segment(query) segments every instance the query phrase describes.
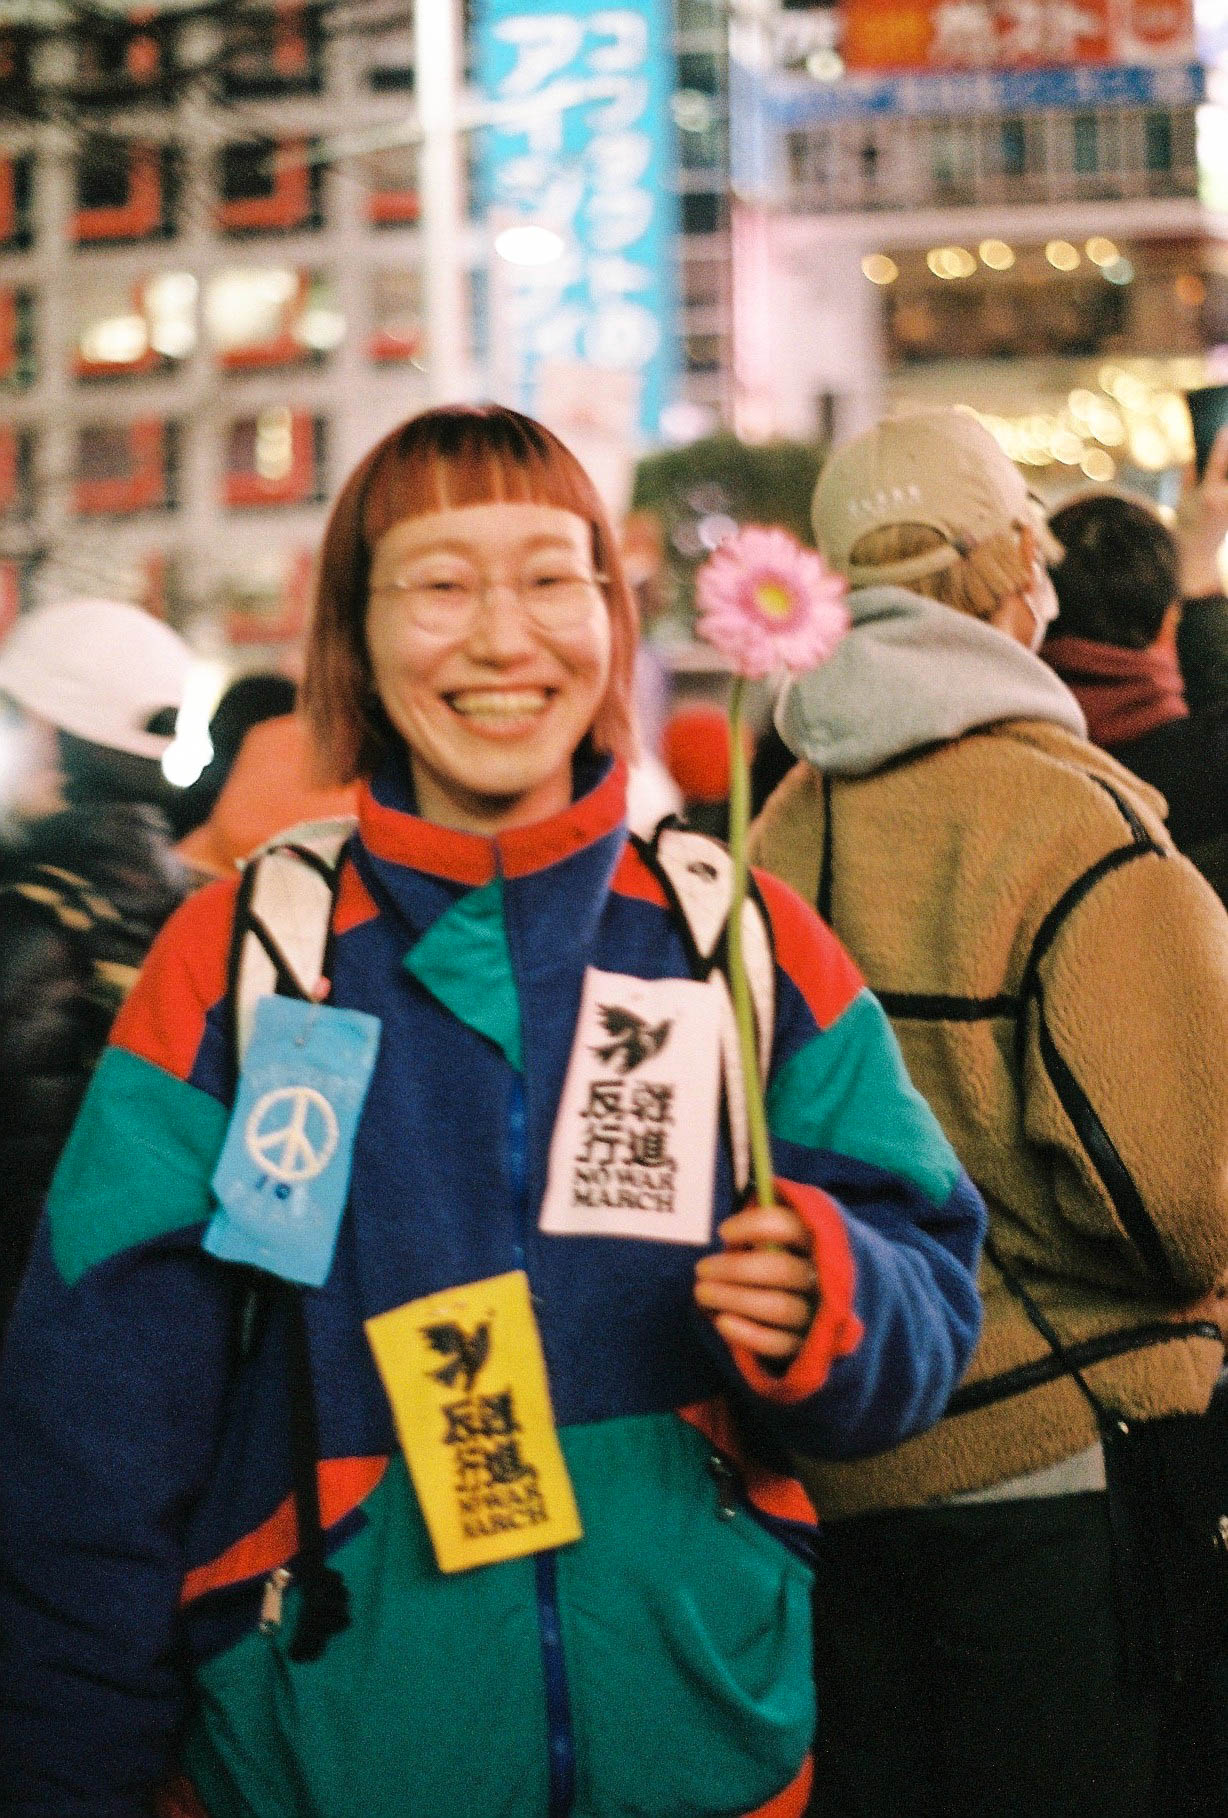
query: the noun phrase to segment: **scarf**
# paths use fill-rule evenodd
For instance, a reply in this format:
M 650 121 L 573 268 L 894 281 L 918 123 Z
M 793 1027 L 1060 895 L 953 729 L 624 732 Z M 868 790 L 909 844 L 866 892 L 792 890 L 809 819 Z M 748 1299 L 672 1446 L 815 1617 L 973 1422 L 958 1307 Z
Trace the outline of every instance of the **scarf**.
M 1141 737 L 1174 720 L 1186 718 L 1189 712 L 1175 648 L 1167 643 L 1154 643 L 1143 649 L 1132 649 L 1072 636 L 1049 637 L 1040 653 L 1075 695 L 1087 718 L 1089 739 L 1103 748 L 1110 749 Z

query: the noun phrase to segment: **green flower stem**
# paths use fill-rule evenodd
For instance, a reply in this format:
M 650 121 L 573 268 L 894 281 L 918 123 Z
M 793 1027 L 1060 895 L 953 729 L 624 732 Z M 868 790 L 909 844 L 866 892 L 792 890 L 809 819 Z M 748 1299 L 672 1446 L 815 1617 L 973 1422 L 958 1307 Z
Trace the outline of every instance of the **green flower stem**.
M 747 891 L 747 854 L 749 811 L 749 772 L 744 740 L 744 677 L 734 678 L 729 707 L 730 741 L 730 812 L 729 841 L 733 865 L 732 893 L 728 929 L 729 975 L 744 1083 L 755 1201 L 764 1208 L 775 1203 L 769 1135 L 756 1044 L 753 1009 L 742 945 L 742 913 Z

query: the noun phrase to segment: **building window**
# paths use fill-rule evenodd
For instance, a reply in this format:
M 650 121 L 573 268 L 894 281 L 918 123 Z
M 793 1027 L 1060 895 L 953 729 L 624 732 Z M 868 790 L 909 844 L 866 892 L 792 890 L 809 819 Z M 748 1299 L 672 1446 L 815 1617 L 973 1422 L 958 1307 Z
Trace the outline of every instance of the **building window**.
M 722 336 L 710 333 L 687 335 L 683 337 L 684 354 L 686 370 L 691 373 L 713 373 L 722 370 L 726 347 Z
M 217 214 L 219 228 L 232 233 L 291 231 L 319 227 L 322 223 L 320 204 L 321 165 L 313 160 L 311 143 L 302 139 L 279 141 L 262 138 L 235 142 L 223 148 L 219 158 L 219 200 Z
M 301 0 L 278 0 L 260 11 L 254 8 L 237 11 L 226 24 L 227 44 L 223 73 L 223 94 L 232 99 L 320 92 L 323 81 L 323 41 L 320 8 L 303 4 Z
M 721 308 L 726 302 L 726 282 L 722 261 L 709 257 L 684 256 L 682 270 L 683 307 L 698 309 Z
M 0 425 L 0 518 L 27 519 L 33 513 L 33 437 L 31 432 L 20 430 L 11 425 Z
M 78 81 L 95 98 L 134 98 L 170 74 L 171 48 L 166 20 L 158 20 L 152 9 L 132 6 L 128 20 L 93 8 L 81 17 L 78 32 Z
M 724 231 L 727 226 L 727 212 L 724 195 L 716 192 L 703 191 L 684 194 L 681 198 L 681 221 L 684 234 L 711 234 Z
M 930 167 L 935 193 L 940 200 L 972 200 L 975 186 L 975 142 L 973 125 L 964 121 L 934 121 L 931 126 L 930 147 Z
M 0 158 L 0 248 L 12 251 L 27 250 L 33 241 L 31 210 L 33 162 L 29 156 Z
M 318 503 L 324 500 L 324 422 L 306 413 L 278 407 L 232 421 L 228 432 L 223 502 L 230 507 L 247 508 Z
M 1173 166 L 1173 140 L 1171 116 L 1167 112 L 1155 110 L 1147 112 L 1144 123 L 1145 143 L 1145 168 L 1150 173 L 1162 173 L 1170 171 Z
M 315 572 L 315 550 L 310 546 L 276 551 L 263 563 L 249 561 L 223 583 L 218 604 L 225 626 L 228 645 L 240 648 L 256 645 L 301 644 L 309 620 Z
M 375 271 L 372 276 L 371 304 L 373 329 L 368 348 L 368 357 L 377 362 L 407 361 L 420 357 L 425 347 L 423 327 L 420 273 L 416 267 L 396 267 Z
M 77 244 L 141 240 L 162 237 L 172 232 L 175 166 L 173 148 L 133 142 L 94 134 L 87 139 L 78 158 L 76 174 L 76 210 L 73 222 L 73 236 Z
M 35 112 L 33 86 L 31 82 L 30 34 L 18 29 L 0 30 L 0 92 L 6 96 L 6 111 L 13 115 L 29 117 Z
M 710 170 L 722 168 L 726 157 L 726 124 L 723 104 L 698 90 L 681 90 L 673 96 L 672 111 L 676 131 L 679 162 L 683 170 Z
M 368 62 L 366 78 L 369 88 L 375 93 L 412 93 L 414 86 L 414 72 L 412 42 L 409 30 L 388 30 L 369 40 L 367 51 Z
M 10 287 L 0 287 L 0 385 L 13 389 L 23 389 L 33 383 L 36 376 L 34 349 L 34 299 L 30 292 Z
M 373 225 L 400 225 L 417 221 L 420 213 L 420 200 L 418 184 L 418 155 L 416 146 L 406 144 L 385 147 L 368 155 L 362 164 L 363 176 L 367 186 L 367 218 Z
M 231 370 L 285 366 L 322 358 L 344 339 L 345 321 L 339 310 L 333 286 L 324 274 L 274 266 L 249 269 L 238 268 L 217 272 L 206 284 L 204 306 L 206 329 L 219 365 Z
M 1075 114 L 1073 121 L 1073 169 L 1078 174 L 1095 174 L 1100 167 L 1098 122 L 1094 113 Z
M 141 418 L 129 423 L 88 425 L 79 429 L 74 501 L 76 513 L 84 517 L 125 515 L 177 504 L 176 427 L 159 419 Z
M 196 346 L 197 281 L 191 272 L 171 270 L 124 286 L 117 278 L 73 286 L 77 320 L 73 356 L 75 377 L 87 381 L 145 375 L 168 369 L 188 356 Z
M 1001 173 L 1008 177 L 1021 177 L 1027 172 L 1027 141 L 1025 124 L 1021 118 L 1003 120 L 1000 131 Z

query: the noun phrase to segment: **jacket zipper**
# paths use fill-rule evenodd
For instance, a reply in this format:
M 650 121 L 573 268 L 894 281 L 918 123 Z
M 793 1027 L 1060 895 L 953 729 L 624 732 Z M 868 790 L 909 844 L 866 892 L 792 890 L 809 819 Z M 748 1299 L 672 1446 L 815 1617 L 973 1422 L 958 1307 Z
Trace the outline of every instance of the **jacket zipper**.
M 535 1555 L 536 1592 L 546 1708 L 549 1786 L 548 1818 L 568 1818 L 574 1798 L 575 1758 L 568 1683 L 559 1616 L 555 1551 L 549 1550 Z M 527 1122 L 523 1079 L 517 1074 L 510 1090 L 507 1121 L 507 1165 L 515 1212 L 514 1254 L 516 1267 L 526 1268 L 529 1207 L 528 1200 Z

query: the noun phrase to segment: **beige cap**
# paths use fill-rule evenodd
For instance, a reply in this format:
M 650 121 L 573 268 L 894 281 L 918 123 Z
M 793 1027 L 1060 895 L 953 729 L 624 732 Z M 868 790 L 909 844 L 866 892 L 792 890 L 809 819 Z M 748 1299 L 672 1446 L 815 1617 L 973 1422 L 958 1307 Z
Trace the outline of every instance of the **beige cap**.
M 812 516 L 817 542 L 824 556 L 857 587 L 873 583 L 904 584 L 950 568 L 986 539 L 1015 525 L 1034 528 L 1044 560 L 1059 561 L 1062 551 L 1046 527 L 1042 508 L 1030 496 L 1021 473 L 975 416 L 963 409 L 935 409 L 889 418 L 833 453 L 823 469 L 813 499 Z M 868 568 L 850 561 L 850 552 L 867 533 L 896 524 L 918 524 L 938 530 L 947 546 L 904 560 Z

